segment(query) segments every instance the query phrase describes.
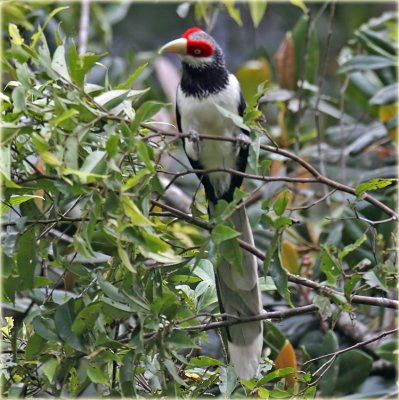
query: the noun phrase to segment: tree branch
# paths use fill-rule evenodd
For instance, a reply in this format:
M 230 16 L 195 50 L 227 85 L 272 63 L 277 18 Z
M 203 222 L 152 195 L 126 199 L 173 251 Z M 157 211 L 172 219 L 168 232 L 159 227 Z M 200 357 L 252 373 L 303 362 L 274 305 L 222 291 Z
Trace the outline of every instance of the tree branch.
M 306 278 L 287 272 L 287 277 L 290 282 L 311 288 L 317 292 L 321 293 L 329 297 L 342 302 L 346 301 L 345 295 L 343 293 Z M 199 218 L 190 216 L 182 211 L 158 201 L 154 200 L 150 200 L 152 204 L 159 207 L 164 210 L 169 212 L 178 218 L 179 218 L 211 232 L 214 226 L 210 223 Z M 376 306 L 395 309 L 399 309 L 399 301 L 394 300 L 382 297 L 372 297 L 360 295 L 351 295 L 349 301 L 355 304 L 363 304 Z M 241 248 L 242 248 L 253 254 L 263 262 L 265 258 L 265 254 L 255 247 L 239 238 L 237 240 Z
M 174 328 L 175 330 L 194 331 L 198 330 L 203 331 L 239 324 L 255 321 L 261 321 L 267 319 L 282 319 L 297 315 L 314 312 L 317 311 L 317 307 L 313 304 L 281 311 L 276 311 L 263 313 L 263 314 L 245 317 L 241 317 L 232 319 L 226 319 L 222 321 L 211 322 L 203 324 L 191 326 L 183 327 L 179 326 Z
M 355 189 L 349 186 L 329 178 L 321 174 L 316 168 L 299 156 L 287 150 L 264 144 L 260 144 L 260 148 L 268 152 L 280 155 L 295 161 L 310 173 L 315 179 L 318 182 L 326 185 L 337 190 L 342 191 L 357 197 Z M 369 194 L 365 192 L 360 198 L 379 208 L 392 218 L 394 220 L 398 220 L 398 214 L 393 210 Z M 153 134 L 146 137 L 147 140 L 155 136 L 161 136 L 185 138 L 189 138 L 190 134 L 174 132 L 166 132 L 153 127 L 151 124 L 142 124 L 144 128 L 151 130 Z M 234 142 L 240 141 L 240 138 L 226 137 L 222 137 L 204 134 L 199 134 L 200 139 Z

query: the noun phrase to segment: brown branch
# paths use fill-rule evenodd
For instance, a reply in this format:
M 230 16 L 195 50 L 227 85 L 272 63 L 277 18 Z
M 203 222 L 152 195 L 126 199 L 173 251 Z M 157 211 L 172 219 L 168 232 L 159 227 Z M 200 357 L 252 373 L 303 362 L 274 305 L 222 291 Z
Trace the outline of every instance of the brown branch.
M 357 197 L 355 189 L 349 186 L 329 178 L 321 174 L 316 168 L 299 156 L 287 150 L 275 147 L 269 145 L 261 144 L 260 148 L 266 151 L 281 155 L 295 161 L 310 173 L 315 179 L 318 182 L 326 185 L 337 190 L 342 191 Z M 398 214 L 393 210 L 372 196 L 365 192 L 360 198 L 381 209 L 394 220 L 398 220 Z M 174 132 L 166 132 L 153 127 L 152 125 L 146 124 L 142 124 L 142 126 L 152 131 L 153 135 L 146 136 L 146 139 L 156 136 L 161 136 L 185 138 L 189 138 L 190 134 Z M 240 138 L 214 136 L 205 134 L 199 134 L 200 139 L 234 142 L 240 141 Z
M 255 321 L 261 321 L 267 319 L 283 319 L 288 317 L 317 311 L 317 307 L 313 304 L 300 307 L 289 309 L 282 311 L 276 311 L 263 313 L 263 314 L 245 317 L 241 317 L 232 319 L 226 319 L 222 321 L 212 322 L 207 323 L 198 325 L 183 327 L 175 327 L 174 330 L 195 331 L 199 330 L 202 331 L 239 324 Z
M 339 301 L 344 301 L 345 297 L 343 293 L 301 276 L 295 275 L 287 272 L 287 277 L 290 282 L 311 288 L 316 291 Z M 193 217 L 171 206 L 167 205 L 155 200 L 151 200 L 151 203 L 185 221 L 212 232 L 213 225 L 206 221 L 196 217 Z M 372 297 L 360 295 L 351 295 L 349 301 L 355 304 L 363 304 L 395 309 L 399 309 L 399 301 L 394 300 L 382 297 Z M 253 254 L 263 262 L 265 258 L 265 254 L 255 247 L 239 238 L 237 240 L 241 248 L 242 248 Z
M 186 171 L 178 172 L 174 172 L 162 170 L 156 171 L 163 174 L 172 175 L 175 177 L 179 177 L 194 173 L 199 174 L 208 174 L 216 172 L 226 172 L 234 175 L 241 176 L 245 178 L 267 182 L 283 181 L 287 182 L 304 183 L 316 183 L 319 181 L 314 178 L 299 178 L 295 177 L 275 176 L 266 176 L 247 173 L 231 168 L 214 168 L 210 169 L 187 169 Z

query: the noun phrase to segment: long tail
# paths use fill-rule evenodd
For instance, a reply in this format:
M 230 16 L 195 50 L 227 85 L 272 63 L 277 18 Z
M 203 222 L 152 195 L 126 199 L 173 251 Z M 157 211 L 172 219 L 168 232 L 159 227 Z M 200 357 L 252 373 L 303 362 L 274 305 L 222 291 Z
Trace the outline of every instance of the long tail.
M 261 295 L 259 286 L 256 257 L 247 251 L 243 251 L 244 255 L 243 260 L 243 274 L 223 259 L 217 269 L 216 274 L 219 301 L 222 311 L 228 314 L 239 316 L 248 316 L 261 314 L 263 310 L 261 299 Z M 228 344 L 231 361 L 239 378 L 246 380 L 251 379 L 256 373 L 260 360 L 263 342 L 263 325 L 262 321 L 256 321 L 243 324 L 232 325 L 228 329 Z M 241 233 L 240 238 L 252 245 L 254 244 L 252 232 L 246 211 L 244 207 L 241 207 L 232 214 L 232 220 L 236 230 Z

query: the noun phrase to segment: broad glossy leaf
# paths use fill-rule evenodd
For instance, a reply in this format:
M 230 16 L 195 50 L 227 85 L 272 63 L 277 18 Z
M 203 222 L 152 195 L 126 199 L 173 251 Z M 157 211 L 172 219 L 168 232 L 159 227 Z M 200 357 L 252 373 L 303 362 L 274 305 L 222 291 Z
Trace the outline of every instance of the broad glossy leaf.
M 339 366 L 339 362 L 335 361 L 326 372 L 323 377 L 320 383 L 320 387 L 324 396 L 331 396 L 339 386 L 338 381 Z M 329 330 L 324 337 L 322 344 L 323 354 L 327 354 L 332 353 L 338 350 L 338 343 L 336 335 L 332 330 Z M 323 364 L 329 359 L 322 359 L 319 363 Z
M 55 325 L 58 335 L 63 341 L 76 350 L 83 352 L 87 351 L 86 350 L 86 345 L 82 337 L 72 331 L 72 325 L 74 320 L 76 316 L 74 309 L 75 299 L 70 299 L 70 300 L 59 306 L 56 310 L 54 318 Z
M 345 393 L 349 393 L 355 391 L 360 384 L 368 377 L 371 371 L 373 361 L 371 357 L 362 351 L 354 349 L 342 354 L 338 357 L 339 367 L 339 372 L 336 387 L 338 392 Z
M 101 306 L 101 302 L 96 302 L 90 304 L 86 307 L 81 310 L 75 318 L 72 325 L 71 330 L 75 333 L 79 335 L 86 331 L 91 330 L 95 322 L 98 317 Z
M 55 330 L 55 324 L 53 319 L 42 317 L 44 316 L 38 316 L 34 318 L 32 322 L 35 332 L 45 339 L 49 341 L 60 341 L 60 339 L 56 333 Z

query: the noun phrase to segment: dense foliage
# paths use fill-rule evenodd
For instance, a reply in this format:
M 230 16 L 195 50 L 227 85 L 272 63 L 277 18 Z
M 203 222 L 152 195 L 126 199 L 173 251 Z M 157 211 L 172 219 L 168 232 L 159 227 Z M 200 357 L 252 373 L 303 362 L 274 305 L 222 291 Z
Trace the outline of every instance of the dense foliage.
M 125 75 L 112 76 L 111 57 L 102 50 L 112 39 L 112 24 L 107 18 L 107 7 L 112 7 L 113 19 L 123 18 L 129 5 L 93 4 L 89 32 L 95 53 L 87 52 L 63 23 L 80 17 L 80 3 L 65 6 L 35 3 L 3 2 L 2 107 L 1 163 L 2 191 L 2 288 L 3 318 L 2 391 L 10 397 L 37 396 L 224 396 L 293 397 L 338 396 L 346 394 L 380 396 L 397 393 L 395 385 L 397 344 L 394 338 L 396 299 L 396 180 L 397 78 L 396 13 L 386 11 L 358 27 L 341 50 L 337 68 L 329 54 L 338 5 L 324 3 L 309 9 L 296 0 L 303 13 L 285 37 L 275 56 L 263 54 L 237 70 L 248 104 L 244 117 L 220 113 L 251 129 L 250 157 L 244 187 L 236 192 L 233 204 L 221 204 L 212 221 L 208 221 L 204 194 L 182 153 L 179 136 L 174 129 L 171 84 L 179 75 L 169 61 L 157 59 L 156 52 L 133 55 Z M 241 243 L 228 218 L 240 200 L 246 201 L 257 246 L 249 249 L 259 257 L 263 298 L 266 310 L 264 358 L 259 376 L 248 382 L 238 382 L 224 350 L 225 333 L 223 325 L 238 322 L 224 319 L 218 313 L 213 267 L 221 256 L 229 259 L 240 269 Z M 229 15 L 242 26 L 241 12 L 248 12 L 256 28 L 268 12 L 264 1 L 238 6 L 226 1 L 218 3 L 175 4 L 181 18 L 193 12 L 201 25 L 210 28 L 219 14 Z M 321 41 L 316 29 L 319 16 L 327 14 L 329 22 L 325 41 Z

